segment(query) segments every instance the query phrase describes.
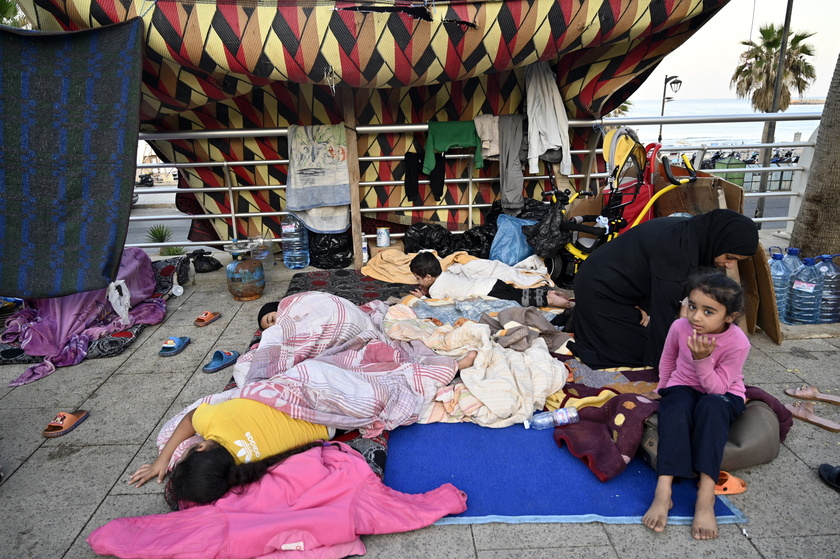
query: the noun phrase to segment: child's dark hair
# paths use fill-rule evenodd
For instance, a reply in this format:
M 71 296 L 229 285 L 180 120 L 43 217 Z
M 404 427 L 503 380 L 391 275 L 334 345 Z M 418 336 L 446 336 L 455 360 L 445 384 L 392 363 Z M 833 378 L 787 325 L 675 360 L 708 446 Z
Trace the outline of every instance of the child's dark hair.
M 690 293 L 696 289 L 712 298 L 725 307 L 727 315 L 733 314 L 737 316 L 741 315 L 744 311 L 744 296 L 742 288 L 739 283 L 720 272 L 707 272 L 691 276 L 688 280 L 688 292 Z
M 260 479 L 271 467 L 294 455 L 324 444 L 319 440 L 258 461 L 237 465 L 233 457 L 227 449 L 217 444 L 204 451 L 190 451 L 173 469 L 167 488 L 167 501 L 201 504 L 211 503 L 224 496 L 228 491 L 241 492 L 245 486 Z
M 410 271 L 415 275 L 422 278 L 428 275 L 436 278 L 441 275 L 442 271 L 440 263 L 435 255 L 431 252 L 420 252 L 410 261 Z

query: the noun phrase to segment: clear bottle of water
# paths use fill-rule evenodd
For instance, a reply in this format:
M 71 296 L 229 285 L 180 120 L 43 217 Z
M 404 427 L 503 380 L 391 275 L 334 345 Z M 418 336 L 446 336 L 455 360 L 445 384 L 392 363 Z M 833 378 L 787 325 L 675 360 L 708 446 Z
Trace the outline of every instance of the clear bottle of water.
M 795 273 L 803 263 L 803 262 L 800 256 L 800 248 L 788 247 L 784 256 L 783 261 L 788 267 L 791 271 L 791 273 Z
M 310 260 L 308 241 L 308 231 L 304 224 L 292 214 L 287 214 L 283 219 L 281 223 L 282 232 L 281 237 L 284 264 L 287 268 L 294 269 L 300 269 L 309 266 Z
M 788 295 L 792 273 L 783 261 L 784 255 L 779 248 L 779 252 L 772 252 L 775 247 L 770 247 L 771 257 L 768 263 L 773 284 L 779 316 L 781 322 L 786 322 L 787 318 Z
M 525 420 L 524 425 L 526 429 L 534 428 L 540 430 L 578 422 L 579 418 L 577 409 L 573 406 L 563 408 L 559 408 L 555 410 L 534 414 L 529 420 Z
M 818 322 L 820 315 L 820 307 L 822 299 L 824 278 L 817 268 L 815 258 L 805 258 L 802 265 L 792 277 L 788 298 L 787 316 L 789 324 L 814 324 Z
M 840 254 L 833 255 L 823 255 L 819 257 L 820 262 L 817 264 L 817 268 L 823 276 L 824 280 L 823 285 L 823 290 L 819 320 L 820 323 L 836 323 L 840 322 L 840 267 L 833 262 L 834 257 L 840 256 Z

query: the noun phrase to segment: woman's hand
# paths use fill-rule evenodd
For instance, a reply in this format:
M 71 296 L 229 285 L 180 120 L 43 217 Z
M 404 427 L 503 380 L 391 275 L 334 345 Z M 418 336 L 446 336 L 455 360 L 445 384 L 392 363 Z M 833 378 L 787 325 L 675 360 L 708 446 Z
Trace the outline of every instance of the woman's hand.
M 647 327 L 649 324 L 650 319 L 648 314 L 645 310 L 638 306 L 634 307 L 641 312 L 641 318 L 640 323 L 643 327 Z
M 130 478 L 128 484 L 139 488 L 140 487 L 153 478 L 157 477 L 158 483 L 162 483 L 167 473 L 167 464 L 161 464 L 157 459 L 154 463 L 142 465 Z
M 649 392 L 640 394 L 640 396 L 644 397 L 651 400 L 658 400 L 662 397 L 657 392 L 653 391 Z
M 690 349 L 694 360 L 699 360 L 704 359 L 710 356 L 716 346 L 716 340 L 715 338 L 702 335 L 698 336 L 696 331 L 689 336 L 687 341 L 689 349 Z

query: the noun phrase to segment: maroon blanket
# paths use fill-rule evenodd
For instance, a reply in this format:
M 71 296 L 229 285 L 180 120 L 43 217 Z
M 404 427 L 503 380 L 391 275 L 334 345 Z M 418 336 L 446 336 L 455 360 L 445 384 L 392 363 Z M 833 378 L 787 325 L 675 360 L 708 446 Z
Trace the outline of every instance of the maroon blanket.
M 600 481 L 606 481 L 621 473 L 636 454 L 644 432 L 646 419 L 658 409 L 658 403 L 633 393 L 626 393 L 613 396 L 600 407 L 585 407 L 579 410 L 580 422 L 556 428 L 553 436 L 558 446 L 565 444 L 573 455 L 581 459 Z M 792 426 L 794 416 L 776 398 L 760 388 L 746 386 L 746 400 L 756 399 L 766 403 L 779 416 L 780 442 L 784 441 Z M 575 383 L 567 383 L 563 392 L 574 393 L 576 398 L 589 396 L 594 397 L 606 391 L 614 393 L 613 388 L 594 388 Z M 655 379 L 655 373 L 652 369 L 649 373 Z

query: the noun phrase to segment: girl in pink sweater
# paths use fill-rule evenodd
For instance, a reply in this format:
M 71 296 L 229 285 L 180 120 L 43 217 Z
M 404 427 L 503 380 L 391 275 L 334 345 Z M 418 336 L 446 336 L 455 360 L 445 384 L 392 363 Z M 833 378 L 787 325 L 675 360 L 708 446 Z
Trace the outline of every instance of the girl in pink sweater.
M 660 398 L 658 431 L 657 484 L 653 501 L 643 518 L 643 524 L 659 533 L 666 527 L 671 502 L 672 483 L 675 477 L 692 478 L 699 474 L 698 492 L 691 535 L 696 539 L 711 539 L 717 537 L 717 525 L 714 510 L 715 488 L 719 475 L 724 448 L 729 436 L 729 425 L 745 411 L 743 369 L 751 344 L 743 331 L 734 324 L 743 311 L 744 296 L 739 284 L 721 273 L 714 272 L 689 278 L 689 293 L 686 317 L 677 319 L 670 328 L 659 364 L 660 379 L 654 397 Z

